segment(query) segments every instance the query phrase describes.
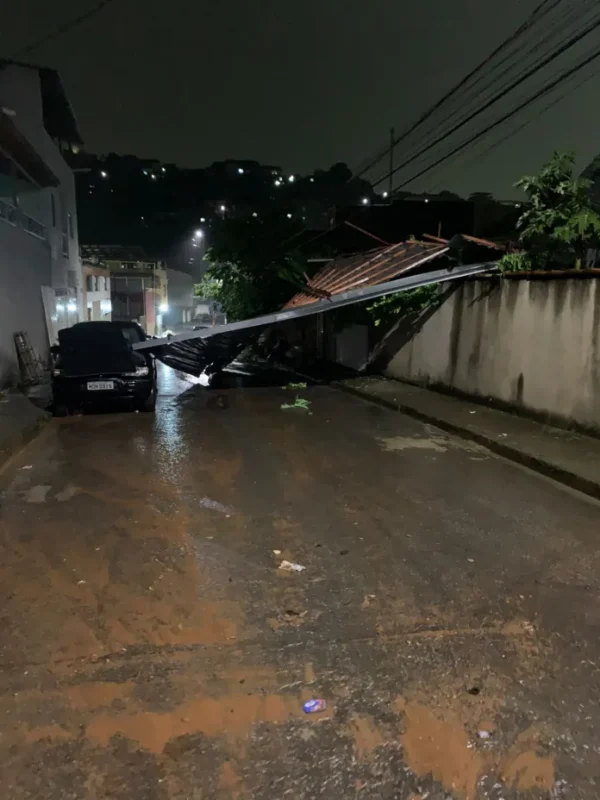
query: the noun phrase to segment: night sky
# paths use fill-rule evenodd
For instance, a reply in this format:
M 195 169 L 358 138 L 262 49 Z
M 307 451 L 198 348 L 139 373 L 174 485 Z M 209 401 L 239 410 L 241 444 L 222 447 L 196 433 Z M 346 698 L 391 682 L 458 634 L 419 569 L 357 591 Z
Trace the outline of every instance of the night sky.
M 250 158 L 302 172 L 344 161 L 354 168 L 385 145 L 391 124 L 401 130 L 521 23 L 539 0 L 367 0 L 117 0 L 76 30 L 32 53 L 28 59 L 60 70 L 88 149 L 99 153 L 113 151 L 175 162 L 182 166 L 201 166 L 226 158 Z M 501 146 L 478 159 L 474 158 L 494 142 L 492 138 L 410 186 L 416 190 L 491 191 L 501 198 L 515 196 L 510 183 L 524 173 L 536 170 L 554 149 L 575 149 L 582 168 L 600 149 L 599 75 Z M 93 0 L 5 0 L 0 16 L 0 54 L 7 56 L 93 4 Z M 600 45 L 600 34 L 594 33 L 581 53 Z M 575 0 L 583 11 L 587 0 Z M 383 165 L 371 178 L 386 171 Z

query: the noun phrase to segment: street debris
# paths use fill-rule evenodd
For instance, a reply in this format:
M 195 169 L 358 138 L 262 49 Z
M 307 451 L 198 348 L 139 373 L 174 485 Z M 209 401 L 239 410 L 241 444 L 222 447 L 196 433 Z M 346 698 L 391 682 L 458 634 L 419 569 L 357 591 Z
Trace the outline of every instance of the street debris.
M 227 515 L 231 515 L 232 509 L 218 502 L 207 497 L 204 497 L 199 500 L 199 504 L 204 508 L 216 511 L 223 513 Z
M 317 713 L 326 710 L 327 706 L 326 701 L 322 699 L 312 699 L 304 703 L 303 708 L 304 712 L 308 714 L 313 713 Z
M 311 402 L 303 398 L 296 396 L 294 404 L 285 403 L 281 405 L 281 410 L 296 409 L 310 411 Z
M 481 730 L 477 732 L 480 739 L 490 739 L 492 735 L 491 732 L 485 730 Z
M 467 690 L 470 695 L 474 696 L 478 696 L 480 693 L 480 691 L 479 687 L 475 686 Z
M 20 470 L 29 470 L 33 468 L 33 465 L 28 465 L 21 467 Z
M 281 555 L 282 550 L 274 549 L 272 552 L 276 555 Z
M 285 571 L 294 572 L 303 572 L 306 568 L 305 566 L 284 560 L 280 563 L 279 568 Z
M 283 387 L 286 390 L 291 390 L 293 391 L 302 390 L 307 388 L 307 384 L 302 382 L 298 383 L 290 383 Z
M 475 560 L 472 558 L 467 558 L 467 561 L 470 563 L 475 563 Z

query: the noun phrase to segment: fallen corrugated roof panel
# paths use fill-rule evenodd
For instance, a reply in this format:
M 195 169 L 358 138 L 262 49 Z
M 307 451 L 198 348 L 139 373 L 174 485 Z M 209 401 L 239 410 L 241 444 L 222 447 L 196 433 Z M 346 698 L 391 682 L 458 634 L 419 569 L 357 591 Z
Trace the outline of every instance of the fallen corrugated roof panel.
M 320 299 L 330 297 L 361 286 L 372 286 L 386 282 L 445 254 L 450 249 L 448 243 L 437 243 L 414 241 L 408 241 L 394 244 L 349 257 L 337 257 L 331 261 L 311 279 L 307 279 L 307 288 L 297 294 L 283 307 L 287 309 L 313 303 Z

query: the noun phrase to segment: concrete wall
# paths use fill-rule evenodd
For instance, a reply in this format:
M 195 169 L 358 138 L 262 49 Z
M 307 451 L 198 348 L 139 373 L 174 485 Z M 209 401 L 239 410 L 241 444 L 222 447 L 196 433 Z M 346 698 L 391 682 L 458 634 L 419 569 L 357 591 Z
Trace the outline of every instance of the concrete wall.
M 468 281 L 451 293 L 438 310 L 416 326 L 413 334 L 391 359 L 385 371 L 389 376 L 427 385 L 434 385 L 507 404 L 549 419 L 600 431 L 600 279 L 582 279 Z
M 42 301 L 41 286 L 51 284 L 51 266 L 48 243 L 0 219 L 0 387 L 17 383 L 19 378 L 17 358 L 14 342 L 14 333 L 21 330 L 26 331 L 37 354 L 46 360 L 48 351 L 48 337 Z

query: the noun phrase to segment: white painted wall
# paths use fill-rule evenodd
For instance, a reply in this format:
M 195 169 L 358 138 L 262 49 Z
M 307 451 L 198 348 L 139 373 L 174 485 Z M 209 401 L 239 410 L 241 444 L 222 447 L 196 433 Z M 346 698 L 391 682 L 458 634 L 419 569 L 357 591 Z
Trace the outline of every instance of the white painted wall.
M 392 358 L 385 372 L 390 376 L 422 384 L 448 388 L 483 398 L 489 398 L 553 419 L 575 423 L 600 431 L 600 279 L 583 279 L 469 281 L 459 287 Z
M 82 300 L 82 278 L 79 251 L 74 174 L 43 126 L 42 103 L 39 75 L 35 69 L 10 65 L 0 71 L 0 106 L 12 109 L 16 113 L 12 121 L 31 143 L 61 182 L 56 189 L 34 190 L 19 195 L 19 210 L 45 226 L 45 241 L 24 230 L 21 215 L 16 228 L 0 218 L 0 385 L 7 383 L 16 372 L 16 361 L 12 339 L 15 330 L 25 330 L 29 333 L 33 346 L 42 358 L 47 358 L 48 343 L 41 299 L 41 285 L 51 286 L 66 298 L 70 294 L 76 296 L 79 318 L 85 318 Z M 55 197 L 56 219 L 52 217 L 52 193 Z

